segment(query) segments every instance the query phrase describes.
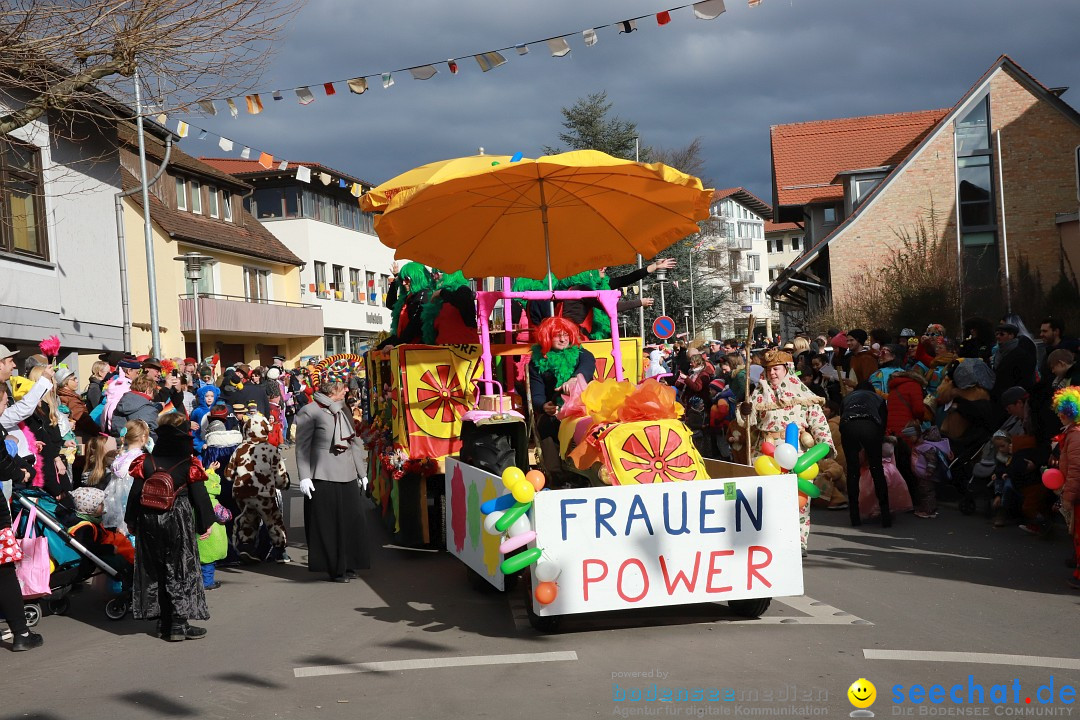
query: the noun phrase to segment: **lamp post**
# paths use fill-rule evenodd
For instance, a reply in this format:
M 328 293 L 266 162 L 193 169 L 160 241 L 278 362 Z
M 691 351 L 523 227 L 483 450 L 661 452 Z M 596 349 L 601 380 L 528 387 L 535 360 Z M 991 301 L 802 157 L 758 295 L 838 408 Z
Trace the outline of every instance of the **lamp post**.
M 688 342 L 693 338 L 690 334 L 690 316 L 691 314 L 689 309 L 685 309 L 684 312 L 685 327 L 687 332 Z
M 661 304 L 661 315 L 666 315 L 666 304 L 664 292 L 664 284 L 666 281 L 666 277 L 667 269 L 662 267 L 657 269 L 655 276 L 655 281 L 659 284 Z
M 203 359 L 201 347 L 201 336 L 199 312 L 199 294 L 198 285 L 202 275 L 203 265 L 214 262 L 214 258 L 197 252 L 188 252 L 173 259 L 183 261 L 185 265 L 185 276 L 192 286 L 196 352 L 197 363 L 202 363 Z

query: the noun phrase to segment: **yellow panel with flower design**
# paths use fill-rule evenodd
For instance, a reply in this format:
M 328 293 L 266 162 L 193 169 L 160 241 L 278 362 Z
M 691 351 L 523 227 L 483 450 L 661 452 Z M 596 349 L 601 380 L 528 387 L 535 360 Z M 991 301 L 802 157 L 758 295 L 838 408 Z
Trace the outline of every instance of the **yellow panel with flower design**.
M 642 340 L 638 338 L 620 338 L 620 345 L 622 354 L 624 379 L 636 384 L 642 379 Z M 601 341 L 587 341 L 581 344 L 586 349 L 593 354 L 596 360 L 596 372 L 595 379 L 600 380 L 615 378 L 612 350 L 613 343 L 609 340 Z
M 462 346 L 406 347 L 401 350 L 403 397 L 403 408 L 407 416 L 407 433 L 414 438 L 418 435 L 442 439 L 451 439 L 460 437 L 462 415 L 470 409 L 475 397 L 474 381 L 480 366 L 479 346 L 463 345 Z
M 693 444 L 690 430 L 679 420 L 666 419 L 660 420 L 619 423 L 612 426 L 602 437 L 603 454 L 609 476 L 615 485 L 625 485 L 705 479 L 709 477 L 700 454 Z

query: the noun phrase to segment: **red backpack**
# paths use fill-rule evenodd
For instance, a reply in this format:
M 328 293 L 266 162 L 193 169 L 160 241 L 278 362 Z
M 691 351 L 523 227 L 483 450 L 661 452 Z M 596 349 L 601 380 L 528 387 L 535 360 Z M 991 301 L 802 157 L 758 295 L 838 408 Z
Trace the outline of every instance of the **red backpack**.
M 156 469 L 144 481 L 140 498 L 141 507 L 158 511 L 166 511 L 172 508 L 179 490 L 175 486 L 171 471 L 186 461 L 182 459 L 167 470 Z

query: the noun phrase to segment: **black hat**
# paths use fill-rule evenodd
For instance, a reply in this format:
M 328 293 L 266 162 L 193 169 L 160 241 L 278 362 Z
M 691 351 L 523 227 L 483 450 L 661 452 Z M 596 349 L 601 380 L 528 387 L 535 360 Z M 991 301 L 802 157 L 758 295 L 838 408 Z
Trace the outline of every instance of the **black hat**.
M 1001 396 L 1002 405 L 1009 406 L 1028 398 L 1030 393 L 1021 386 L 1014 386 L 1005 390 Z
M 1015 336 L 1019 334 L 1019 328 L 1015 324 L 1004 322 L 999 324 L 996 328 L 996 332 L 1003 332 L 1008 333 Z
M 153 357 L 149 357 L 142 361 L 141 366 L 144 369 L 150 368 L 159 370 L 162 370 L 162 366 L 159 360 Z

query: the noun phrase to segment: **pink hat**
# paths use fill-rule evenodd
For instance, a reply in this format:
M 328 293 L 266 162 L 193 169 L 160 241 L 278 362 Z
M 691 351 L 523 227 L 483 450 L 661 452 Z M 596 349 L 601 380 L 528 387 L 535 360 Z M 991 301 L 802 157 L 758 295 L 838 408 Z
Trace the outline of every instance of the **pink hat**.
M 829 341 L 829 345 L 834 348 L 841 349 L 847 347 L 847 337 L 844 332 L 840 332 Z

